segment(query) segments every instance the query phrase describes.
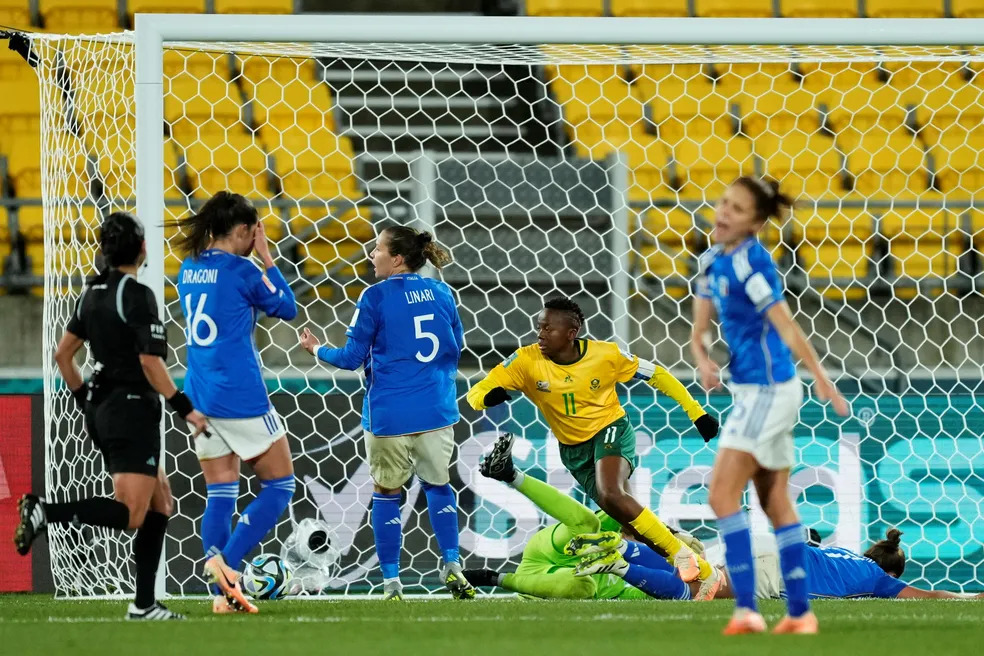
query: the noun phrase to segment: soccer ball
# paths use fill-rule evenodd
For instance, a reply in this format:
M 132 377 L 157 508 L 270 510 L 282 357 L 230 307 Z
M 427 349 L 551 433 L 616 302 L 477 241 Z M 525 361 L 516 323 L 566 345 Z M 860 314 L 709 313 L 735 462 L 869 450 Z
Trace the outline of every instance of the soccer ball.
M 266 600 L 276 600 L 281 599 L 289 592 L 292 575 L 292 571 L 288 564 L 279 556 L 272 554 L 261 554 L 250 561 L 242 575 L 241 583 L 245 592 L 255 599 Z

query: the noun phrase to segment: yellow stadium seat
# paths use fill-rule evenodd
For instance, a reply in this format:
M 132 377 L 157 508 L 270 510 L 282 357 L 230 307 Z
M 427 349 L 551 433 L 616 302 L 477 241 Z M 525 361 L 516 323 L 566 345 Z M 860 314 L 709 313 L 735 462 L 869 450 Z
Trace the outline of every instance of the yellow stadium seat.
M 689 255 L 679 249 L 656 243 L 658 244 L 645 244 L 640 247 L 640 251 L 642 262 L 643 275 L 659 279 L 676 278 L 682 281 L 687 280 L 691 277 L 689 263 L 691 259 Z
M 919 281 L 934 282 L 933 278 L 943 278 L 956 272 L 956 257 L 948 248 L 948 241 L 956 234 L 956 220 L 940 209 L 896 209 L 884 213 L 880 220 L 879 230 L 889 241 L 889 251 L 898 265 L 897 275 Z
M 660 139 L 671 145 L 678 143 L 689 135 L 693 135 L 693 139 L 702 139 L 710 134 L 729 138 L 734 132 L 728 100 L 716 94 L 701 98 L 687 96 L 669 101 L 656 100 L 651 103 L 653 119 Z
M 165 81 L 165 120 L 169 123 L 173 136 L 183 145 L 187 145 L 203 134 L 247 129 L 241 121 L 242 111 L 238 90 L 227 82 L 214 76 L 209 76 L 200 81 L 188 76 L 179 76 L 169 84 Z
M 821 285 L 831 279 L 848 283 L 862 281 L 868 274 L 868 256 L 871 247 L 870 240 L 873 230 L 873 217 L 863 210 L 844 208 L 818 208 L 801 221 L 804 239 L 797 252 L 812 283 Z M 802 210 L 799 215 L 807 213 Z
M 285 195 L 294 198 L 317 198 L 328 200 L 342 197 L 353 198 L 358 196 L 357 179 L 353 172 L 354 155 L 350 141 L 324 129 L 309 133 L 300 127 L 282 130 L 274 130 L 261 127 L 261 137 L 274 161 L 275 170 L 280 179 Z
M 821 93 L 831 90 L 840 90 L 842 93 L 861 85 L 873 87 L 880 85 L 875 73 L 877 66 L 874 62 L 815 62 L 805 61 L 798 64 L 800 72 L 803 76 L 803 86 L 809 90 L 817 93 Z
M 4 44 L 0 51 L 0 81 L 7 83 L 19 80 L 36 80 L 36 75 L 34 70 L 23 57 L 12 51 Z M 9 25 L 9 23 L 0 22 L 0 25 Z
M 702 64 L 644 64 L 634 66 L 632 85 L 634 94 L 643 104 L 656 101 L 669 102 L 685 97 L 702 98 L 712 93 L 715 89 L 711 79 L 704 71 Z
M 724 137 L 713 134 L 699 141 L 688 139 L 680 142 L 673 147 L 673 159 L 677 166 L 677 175 L 682 185 L 680 194 L 687 198 L 717 198 L 737 176 L 754 173 L 754 159 L 752 155 L 751 141 L 743 137 Z
M 312 83 L 321 81 L 319 61 L 312 59 L 305 59 L 282 57 L 266 57 L 251 55 L 243 58 L 239 63 L 242 74 L 242 80 L 248 91 L 257 85 L 273 80 L 283 84 L 299 79 Z
M 294 10 L 294 0 L 214 0 L 214 10 L 217 13 L 234 14 L 292 14 Z
M 44 233 L 44 227 L 43 208 L 39 205 L 22 205 L 17 210 L 17 220 L 20 233 L 24 235 L 25 239 L 30 242 L 39 242 L 43 241 Z
M 40 0 L 40 13 L 43 18 L 46 29 L 55 32 L 76 32 L 95 31 L 110 32 L 119 31 L 119 3 L 115 0 Z
M 621 146 L 626 155 L 629 168 L 629 191 L 630 199 L 634 201 L 645 201 L 655 197 L 669 195 L 673 192 L 666 186 L 663 172 L 669 160 L 669 153 L 664 143 L 655 140 L 649 135 L 628 141 Z
M 526 14 L 530 16 L 585 16 L 594 17 L 603 15 L 603 8 L 601 0 L 526 0 Z
M 796 18 L 852 18 L 858 16 L 858 0 L 782 0 L 780 7 L 781 15 L 785 17 Z
M 9 215 L 6 206 L 0 205 L 0 243 L 9 242 L 10 237 L 9 222 Z
M 131 18 L 137 13 L 204 13 L 206 10 L 206 0 L 128 0 L 128 8 Z
M 291 234 L 298 235 L 314 234 L 320 239 L 332 242 L 346 240 L 351 240 L 367 245 L 375 239 L 375 231 L 373 227 L 371 210 L 364 207 L 358 207 L 346 210 L 336 215 L 321 208 L 300 207 L 292 211 L 289 229 Z
M 884 84 L 876 87 L 855 86 L 848 89 L 833 88 L 819 94 L 820 99 L 827 104 L 829 120 L 835 131 L 841 132 L 849 126 L 852 131 L 863 134 L 877 126 L 885 130 L 894 131 L 905 123 L 907 112 L 900 90 L 890 85 Z
M 801 132 L 793 132 L 781 135 L 770 133 L 763 134 L 754 140 L 755 154 L 763 161 L 764 173 L 780 182 L 782 190 L 794 198 L 810 197 L 815 198 L 840 195 L 844 192 L 841 180 L 842 161 L 832 139 L 826 136 Z
M 916 109 L 916 121 L 925 130 L 924 137 L 932 144 L 940 132 L 955 124 L 963 125 L 973 129 L 984 123 L 984 88 L 975 84 L 962 84 L 958 86 L 938 87 L 930 91 L 921 104 Z
M 610 0 L 610 10 L 613 16 L 626 17 L 647 17 L 651 16 L 664 17 L 686 17 L 690 15 L 687 0 Z
M 920 144 L 910 135 L 897 134 L 886 139 L 883 135 L 867 136 L 860 140 L 856 148 L 847 154 L 848 169 L 855 178 L 854 187 L 856 192 L 866 196 L 908 197 L 917 196 L 926 192 L 928 187 L 927 170 L 925 166 L 925 154 Z
M 984 17 L 984 0 L 951 0 L 951 13 L 954 18 L 977 18 Z
M 943 0 L 866 0 L 866 15 L 871 18 L 944 18 L 944 5 Z
M 978 196 L 984 187 L 984 133 L 981 129 L 969 131 L 959 127 L 942 132 L 937 146 L 933 150 L 938 171 L 938 184 L 946 192 L 956 192 L 961 195 Z
M 313 240 L 302 245 L 305 256 L 301 264 L 302 269 L 305 275 L 311 277 L 328 274 L 330 269 L 338 267 L 338 271 L 331 273 L 332 280 L 338 281 L 346 277 L 350 278 L 368 272 L 368 254 L 366 250 L 366 244 L 353 240 L 346 240 L 331 242 L 320 240 Z
M 695 0 L 695 11 L 697 16 L 708 17 L 770 17 L 774 16 L 772 0 Z
M 695 233 L 700 231 L 696 228 L 694 217 L 692 211 L 677 207 L 675 208 L 652 208 L 643 213 L 641 226 L 643 237 L 648 241 L 653 241 L 667 246 L 680 248 L 694 239 Z
M 13 135 L 24 134 L 40 133 L 40 109 L 39 86 L 36 80 L 25 79 L 8 82 L 0 80 L 0 97 L 4 98 L 0 104 L 0 151 L 7 150 L 6 144 Z
M 792 91 L 771 90 L 755 94 L 743 95 L 737 98 L 741 112 L 743 133 L 753 137 L 764 134 L 784 135 L 795 131 L 812 134 L 820 128 L 820 115 L 817 108 L 815 95 L 802 89 L 796 89 Z
M 965 63 L 949 61 L 887 61 L 880 64 L 890 75 L 889 83 L 902 91 L 903 104 L 921 105 L 932 93 L 940 93 L 940 88 L 949 88 L 951 93 L 967 82 L 963 76 Z
M 298 125 L 312 130 L 317 127 L 322 127 L 332 130 L 336 129 L 332 109 L 332 101 L 329 87 L 322 82 L 295 78 L 284 83 L 274 79 L 269 78 L 252 87 L 252 94 L 254 118 L 257 124 L 267 123 L 276 128 L 288 128 Z
M 715 86 L 724 95 L 730 97 L 741 94 L 755 96 L 771 92 L 778 93 L 792 93 L 800 89 L 801 85 L 799 80 L 793 76 L 791 67 L 789 63 L 765 62 L 761 63 L 743 63 L 721 64 L 714 66 L 719 76 Z
M 0 0 L 0 25 L 20 29 L 28 30 L 31 26 L 30 4 L 29 0 Z
M 210 196 L 224 190 L 229 190 L 253 198 L 267 198 L 273 193 L 268 183 L 266 155 L 256 142 L 247 134 L 238 134 L 233 140 L 228 137 L 213 140 L 202 138 L 185 146 L 184 151 L 188 165 L 195 173 L 198 186 L 204 196 Z

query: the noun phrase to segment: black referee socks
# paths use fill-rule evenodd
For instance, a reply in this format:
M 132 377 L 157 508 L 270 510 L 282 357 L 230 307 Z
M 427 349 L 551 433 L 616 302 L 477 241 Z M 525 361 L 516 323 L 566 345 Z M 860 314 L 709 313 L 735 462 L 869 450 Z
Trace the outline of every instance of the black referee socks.
M 155 601 L 155 592 L 156 574 L 159 563 L 168 522 L 168 516 L 150 509 L 146 514 L 143 525 L 137 530 L 133 543 L 133 553 L 136 571 L 135 588 L 136 586 L 135 604 L 137 608 L 146 609 L 153 605 Z
M 126 505 L 114 499 L 103 497 L 94 497 L 80 500 L 61 503 L 43 503 L 47 523 L 70 523 L 74 522 L 118 530 L 126 530 L 129 524 L 129 510 Z

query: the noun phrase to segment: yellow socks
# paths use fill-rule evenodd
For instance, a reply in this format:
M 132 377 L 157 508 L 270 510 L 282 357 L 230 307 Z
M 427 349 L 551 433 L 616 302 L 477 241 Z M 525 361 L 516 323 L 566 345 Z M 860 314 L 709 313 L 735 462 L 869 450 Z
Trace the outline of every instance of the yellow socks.
M 631 521 L 631 525 L 639 535 L 646 538 L 666 552 L 670 558 L 674 558 L 683 546 L 682 542 L 676 538 L 651 510 L 644 508 L 637 518 Z
M 670 559 L 674 558 L 684 545 L 661 521 L 650 509 L 644 508 L 640 514 L 629 523 L 637 533 L 647 539 L 667 553 Z M 697 555 L 698 566 L 700 570 L 700 580 L 707 579 L 712 573 L 712 568 L 706 560 Z

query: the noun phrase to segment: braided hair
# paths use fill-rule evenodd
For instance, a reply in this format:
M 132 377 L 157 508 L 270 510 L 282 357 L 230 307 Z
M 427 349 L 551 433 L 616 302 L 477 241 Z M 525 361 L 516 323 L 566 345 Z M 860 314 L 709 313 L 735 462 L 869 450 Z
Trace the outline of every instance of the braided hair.
M 554 310 L 566 313 L 573 327 L 579 332 L 585 323 L 585 316 L 583 312 L 575 302 L 569 298 L 564 296 L 558 296 L 548 299 L 544 304 L 544 309 L 550 310 Z

